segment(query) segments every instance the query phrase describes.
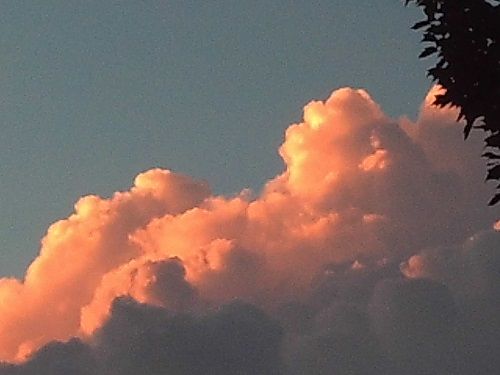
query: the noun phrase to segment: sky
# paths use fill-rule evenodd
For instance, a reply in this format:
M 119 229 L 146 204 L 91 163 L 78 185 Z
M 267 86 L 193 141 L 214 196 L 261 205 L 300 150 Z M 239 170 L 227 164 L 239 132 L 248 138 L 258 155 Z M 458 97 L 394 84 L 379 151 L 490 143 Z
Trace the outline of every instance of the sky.
M 483 139 L 476 129 L 465 143 L 457 108 L 432 106 L 436 96 L 446 90 L 425 80 L 426 62 L 418 61 L 419 37 L 408 27 L 419 18 L 418 13 L 392 1 L 311 3 L 174 3 L 162 1 L 85 2 L 67 1 L 41 4 L 10 3 L 2 14 L 3 81 L 2 194 L 0 285 L 0 375 L 93 375 L 164 374 L 361 375 L 498 374 L 500 345 L 500 211 L 486 205 L 495 187 L 484 182 Z
M 325 99 L 334 89 L 345 86 L 366 88 L 390 116 L 409 115 L 414 117 L 430 85 L 424 73 L 430 62 L 417 60 L 419 36 L 408 27 L 420 18 L 418 10 L 390 0 L 349 2 L 339 1 L 288 2 L 276 1 L 228 2 L 156 1 L 20 1 L 4 1 L 0 18 L 0 62 L 2 134 L 0 141 L 0 209 L 0 274 L 20 276 L 39 250 L 40 240 L 51 223 L 70 214 L 77 199 L 86 194 L 109 196 L 115 191 L 128 189 L 136 174 L 153 167 L 163 167 L 209 181 L 214 191 L 231 194 L 247 187 L 259 191 L 267 180 L 281 171 L 282 163 L 277 151 L 287 125 L 300 120 L 301 108 L 312 99 Z

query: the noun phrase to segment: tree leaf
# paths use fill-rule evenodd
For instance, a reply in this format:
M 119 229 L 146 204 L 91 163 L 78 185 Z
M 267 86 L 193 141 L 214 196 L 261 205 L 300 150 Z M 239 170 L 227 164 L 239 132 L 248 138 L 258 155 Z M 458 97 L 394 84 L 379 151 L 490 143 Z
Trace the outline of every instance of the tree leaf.
M 467 122 L 464 128 L 464 132 L 463 130 L 464 135 L 464 139 L 467 139 L 471 131 L 473 123 L 469 121 L 470 122 Z M 460 118 L 459 116 L 458 121 Z
M 416 23 L 411 27 L 413 30 L 417 30 L 421 28 L 430 24 L 430 21 L 428 20 L 424 20 Z
M 491 160 L 493 159 L 496 160 L 500 160 L 500 155 L 496 154 L 492 152 L 486 152 L 482 154 L 482 158 L 483 157 L 487 158 Z
M 485 142 L 488 147 L 500 148 L 500 133 L 497 133 L 486 138 L 485 141 Z
M 436 42 L 437 39 L 436 38 L 433 34 L 429 33 L 425 33 L 422 39 L 422 42 Z
M 498 193 L 489 201 L 488 205 L 491 206 L 492 206 L 498 203 L 499 201 L 500 203 L 500 193 Z
M 438 51 L 436 47 L 426 47 L 420 54 L 418 57 L 420 58 L 424 58 Z
M 490 169 L 487 174 L 486 181 L 491 180 L 499 180 L 500 178 L 500 165 L 496 165 L 496 166 Z

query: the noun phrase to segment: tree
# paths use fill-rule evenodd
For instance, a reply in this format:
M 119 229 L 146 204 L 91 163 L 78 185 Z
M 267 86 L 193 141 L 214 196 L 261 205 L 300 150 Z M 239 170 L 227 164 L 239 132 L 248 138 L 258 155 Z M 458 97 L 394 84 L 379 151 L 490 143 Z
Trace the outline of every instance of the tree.
M 428 70 L 428 76 L 446 89 L 445 94 L 437 95 L 434 104 L 441 107 L 449 105 L 458 107 L 460 111 L 457 120 L 465 120 L 464 138 L 468 137 L 472 128 L 478 128 L 485 132 L 485 151 L 482 156 L 487 159 L 487 171 L 486 180 L 500 181 L 500 47 L 498 39 L 500 35 L 500 0 L 405 0 L 405 6 L 412 2 L 423 9 L 426 18 L 412 26 L 416 30 L 423 30 L 422 42 L 428 44 L 418 57 L 423 58 L 433 55 L 437 55 L 438 60 L 435 66 Z M 490 200 L 489 205 L 500 203 L 500 182 L 495 195 Z

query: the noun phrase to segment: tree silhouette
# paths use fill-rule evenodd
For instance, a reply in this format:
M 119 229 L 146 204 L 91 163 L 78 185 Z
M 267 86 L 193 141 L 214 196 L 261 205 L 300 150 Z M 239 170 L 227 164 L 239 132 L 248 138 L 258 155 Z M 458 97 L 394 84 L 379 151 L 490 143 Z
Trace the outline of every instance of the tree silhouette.
M 482 129 L 485 133 L 485 151 L 482 156 L 487 159 L 487 171 L 486 180 L 500 181 L 500 48 L 498 38 L 500 34 L 500 0 L 405 0 L 405 6 L 412 2 L 423 9 L 426 18 L 411 27 L 416 30 L 423 30 L 423 40 L 427 45 L 418 57 L 423 58 L 435 54 L 438 58 L 436 65 L 428 70 L 428 76 L 446 89 L 445 93 L 436 96 L 435 105 L 442 107 L 449 105 L 460 108 L 458 120 L 465 119 L 464 138 L 467 138 L 472 128 Z M 488 205 L 494 205 L 500 201 L 500 182 L 494 195 Z

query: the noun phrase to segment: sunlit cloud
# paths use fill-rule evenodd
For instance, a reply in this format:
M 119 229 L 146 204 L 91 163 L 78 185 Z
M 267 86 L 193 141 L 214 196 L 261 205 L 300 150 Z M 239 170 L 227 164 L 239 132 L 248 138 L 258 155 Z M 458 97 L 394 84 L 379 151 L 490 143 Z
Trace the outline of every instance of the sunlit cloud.
M 90 343 L 113 317 L 113 300 L 127 298 L 175 313 L 205 314 L 212 309 L 239 299 L 273 314 L 292 301 L 319 306 L 313 297 L 319 274 L 336 278 L 337 297 L 344 289 L 368 299 L 380 275 L 399 275 L 411 281 L 426 278 L 446 283 L 449 277 L 439 276 L 440 263 L 423 250 L 456 246 L 479 231 L 499 227 L 498 215 L 485 207 L 493 188 L 482 184 L 470 167 L 477 165 L 481 149 L 479 144 L 459 142 L 461 127 L 455 121 L 454 109 L 437 109 L 431 106 L 431 98 L 437 91 L 433 88 L 424 102 L 417 120 L 388 118 L 365 90 L 341 88 L 324 101 L 314 101 L 304 106 L 304 120 L 289 127 L 279 151 L 285 163 L 284 170 L 268 182 L 256 198 L 245 189 L 231 197 L 213 195 L 205 182 L 167 170 L 155 169 L 139 174 L 130 190 L 116 193 L 110 198 L 87 196 L 77 201 L 72 216 L 51 225 L 42 241 L 41 252 L 29 267 L 23 280 L 0 279 L 0 360 L 21 363 L 50 341 L 77 338 Z M 402 289 L 449 294 L 434 284 L 413 285 L 390 283 L 379 286 L 372 301 L 375 309 L 393 303 L 393 295 Z M 376 310 L 377 328 L 389 347 L 393 344 L 384 327 L 389 318 Z M 291 352 L 311 343 L 298 339 L 286 343 Z M 349 282 L 361 278 L 360 285 L 371 285 L 370 292 L 355 289 Z M 336 314 L 345 314 L 347 307 L 336 306 Z M 432 139 L 435 135 L 447 141 L 437 145 Z M 269 324 L 259 315 L 259 324 Z M 359 350 L 371 351 L 371 344 Z

